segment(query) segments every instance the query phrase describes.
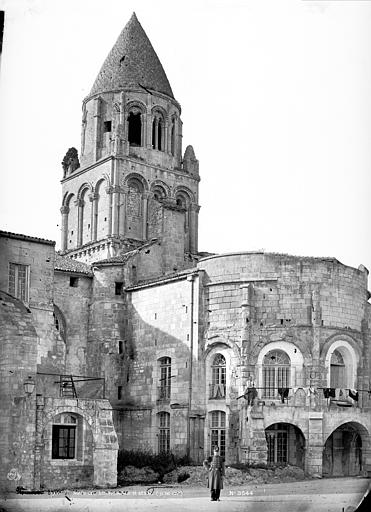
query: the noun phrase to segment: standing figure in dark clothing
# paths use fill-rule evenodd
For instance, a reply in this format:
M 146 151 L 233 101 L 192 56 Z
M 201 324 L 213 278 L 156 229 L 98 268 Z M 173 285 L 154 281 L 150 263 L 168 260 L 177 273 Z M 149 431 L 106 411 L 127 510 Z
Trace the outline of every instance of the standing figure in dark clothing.
M 225 467 L 224 460 L 219 454 L 219 450 L 218 446 L 214 446 L 214 454 L 210 463 L 209 460 L 205 460 L 203 464 L 208 471 L 208 487 L 211 492 L 211 501 L 219 501 L 220 492 L 223 487 L 223 478 L 225 474 Z

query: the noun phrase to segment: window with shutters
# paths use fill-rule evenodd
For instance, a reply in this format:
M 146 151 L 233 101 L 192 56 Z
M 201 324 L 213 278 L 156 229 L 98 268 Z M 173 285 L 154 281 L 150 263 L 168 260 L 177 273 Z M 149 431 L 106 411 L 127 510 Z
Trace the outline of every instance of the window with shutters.
M 9 263 L 9 281 L 8 290 L 11 295 L 19 299 L 24 302 L 29 302 L 29 266 L 21 264 Z

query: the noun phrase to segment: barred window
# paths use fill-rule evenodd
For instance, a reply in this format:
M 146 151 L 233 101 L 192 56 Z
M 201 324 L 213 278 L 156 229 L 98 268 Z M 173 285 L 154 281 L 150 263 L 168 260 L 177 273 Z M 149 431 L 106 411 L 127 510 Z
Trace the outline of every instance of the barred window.
M 9 285 L 8 289 L 10 294 L 24 302 L 28 302 L 29 298 L 29 266 L 21 264 L 9 263 Z
M 268 398 L 276 398 L 279 393 L 279 389 L 290 387 L 290 364 L 291 362 L 289 356 L 284 352 L 280 350 L 272 350 L 265 355 L 263 362 L 263 397 Z
M 170 451 L 170 414 L 166 412 L 159 412 L 158 415 L 158 449 L 159 453 L 166 453 Z
M 215 446 L 219 446 L 219 452 L 222 457 L 225 457 L 226 443 L 226 415 L 224 411 L 212 411 L 209 418 L 210 424 L 210 454 Z

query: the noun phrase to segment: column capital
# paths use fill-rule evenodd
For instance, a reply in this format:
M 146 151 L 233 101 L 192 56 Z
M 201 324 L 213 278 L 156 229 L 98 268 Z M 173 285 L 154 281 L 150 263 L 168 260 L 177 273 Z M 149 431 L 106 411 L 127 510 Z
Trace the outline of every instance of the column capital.
M 83 199 L 79 198 L 80 199 L 76 199 L 74 202 L 75 205 L 79 207 L 85 206 L 83 205 L 85 204 Z
M 97 193 L 92 193 L 88 195 L 90 202 L 94 202 L 92 201 L 99 199 L 99 194 Z
M 189 209 L 198 213 L 199 212 L 201 207 L 195 203 L 193 202 L 191 202 L 189 206 Z
M 113 190 L 113 189 L 112 185 L 110 185 L 105 188 L 107 189 L 105 189 L 107 194 L 112 194 Z
M 60 209 L 61 214 L 68 214 L 70 210 L 69 207 L 70 206 L 63 205 Z

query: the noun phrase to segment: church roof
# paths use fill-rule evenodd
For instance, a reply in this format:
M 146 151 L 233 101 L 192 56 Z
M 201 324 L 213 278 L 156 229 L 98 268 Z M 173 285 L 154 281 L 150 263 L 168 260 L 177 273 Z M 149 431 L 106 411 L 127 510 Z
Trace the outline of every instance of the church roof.
M 173 94 L 164 70 L 151 43 L 134 13 L 131 18 L 122 31 L 112 49 L 106 59 L 93 85 L 90 95 L 115 90 L 136 87 L 134 88 L 142 87 L 163 93 L 173 98 Z

